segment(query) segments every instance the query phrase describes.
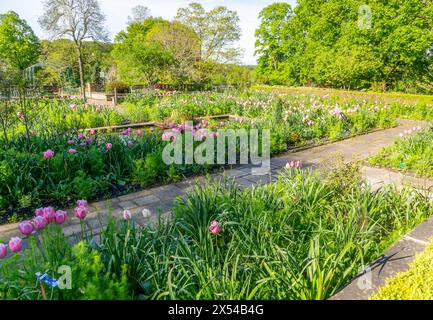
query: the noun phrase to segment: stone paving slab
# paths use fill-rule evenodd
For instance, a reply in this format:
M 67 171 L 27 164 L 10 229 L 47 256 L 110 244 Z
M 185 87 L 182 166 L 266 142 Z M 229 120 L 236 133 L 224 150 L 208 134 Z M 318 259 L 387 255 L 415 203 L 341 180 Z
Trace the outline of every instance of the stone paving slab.
M 362 273 L 356 277 L 346 286 L 329 300 L 367 300 L 381 287 L 385 284 L 387 279 L 393 277 L 398 273 L 407 271 L 416 254 L 425 250 L 426 244 L 412 239 L 403 238 L 398 241 L 383 255 L 369 266 L 367 273 Z M 433 232 L 432 228 L 429 232 Z
M 433 180 L 425 178 L 421 178 L 409 176 L 401 172 L 397 172 L 389 169 L 383 168 L 374 168 L 365 166 L 360 169 L 363 175 L 372 186 L 372 190 L 376 190 L 387 184 L 394 184 L 399 190 L 403 187 L 413 187 L 422 190 L 433 190 Z

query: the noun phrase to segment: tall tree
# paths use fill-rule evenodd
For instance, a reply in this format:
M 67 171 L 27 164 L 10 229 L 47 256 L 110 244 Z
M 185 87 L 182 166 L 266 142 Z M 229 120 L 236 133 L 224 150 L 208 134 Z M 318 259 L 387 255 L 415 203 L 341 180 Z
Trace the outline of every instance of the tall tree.
M 40 23 L 43 29 L 50 33 L 53 38 L 59 38 L 68 37 L 73 40 L 78 59 L 81 89 L 83 98 L 86 99 L 85 87 L 83 50 L 83 41 L 90 39 L 97 41 L 108 41 L 108 34 L 104 27 L 105 16 L 102 14 L 98 0 L 46 0 L 44 3 L 44 14 L 40 19 Z
M 8 12 L 8 13 L 0 15 L 0 60 L 2 60 L 5 67 L 9 71 L 22 73 L 22 71 L 36 63 L 38 59 L 40 51 L 40 42 L 29 25 L 14 12 Z
M 264 9 L 260 16 L 262 23 L 257 32 L 257 52 L 260 56 L 258 69 L 266 82 L 296 85 L 310 84 L 348 88 L 388 87 L 399 90 L 410 88 L 416 90 L 421 82 L 431 83 L 433 76 L 431 72 L 433 65 L 432 53 L 433 43 L 433 2 L 416 0 L 371 0 L 366 3 L 362 0 L 299 0 L 291 15 L 285 15 L 286 4 L 274 4 Z
M 288 52 L 287 53 L 290 34 L 290 27 L 289 25 L 293 16 L 293 12 L 291 6 L 286 3 L 275 3 L 265 8 L 260 12 L 259 17 L 261 23 L 255 34 L 256 36 L 256 53 L 259 57 L 259 72 L 270 75 L 274 73 L 278 73 L 281 64 L 286 60 Z
M 112 54 L 116 63 L 118 75 L 120 79 L 132 85 L 143 84 L 153 84 L 162 78 L 160 77 L 167 67 L 173 63 L 173 57 L 171 53 L 164 48 L 162 44 L 149 38 L 149 34 L 154 27 L 168 22 L 159 18 L 148 18 L 142 23 L 135 23 L 128 25 L 127 30 L 121 32 L 116 36 L 114 47 Z
M 131 16 L 128 16 L 128 24 L 137 23 L 142 23 L 143 21 L 151 16 L 151 13 L 149 8 L 141 5 L 136 5 L 138 6 L 133 7 L 131 11 L 133 11 L 132 12 Z
M 219 6 L 207 12 L 200 3 L 191 3 L 188 7 L 179 9 L 175 19 L 185 25 L 191 28 L 197 35 L 201 49 L 201 60 L 212 60 L 220 62 L 232 62 L 237 60 L 242 54 L 242 50 L 233 46 L 241 38 L 241 30 L 239 24 L 240 20 L 236 11 L 232 11 L 223 6 Z
M 182 83 L 190 81 L 194 76 L 196 63 L 199 61 L 200 53 L 200 48 L 196 34 L 189 27 L 185 26 L 178 22 L 169 22 L 165 23 L 160 23 L 156 25 L 149 31 L 148 38 L 151 41 L 159 43 L 165 50 L 171 54 L 172 58 L 172 64 L 168 66 L 168 77 L 167 81 L 171 83 Z
M 18 104 L 19 111 L 22 115 L 22 119 L 24 124 L 27 138 L 29 142 L 31 136 L 30 132 L 31 122 L 31 102 L 27 97 L 27 92 L 26 88 L 27 82 L 26 75 L 24 71 L 31 67 L 37 62 L 40 50 L 40 44 L 38 39 L 29 25 L 14 12 L 9 12 L 0 16 L 0 58 L 5 66 L 8 74 L 8 79 L 19 85 L 18 90 L 19 95 Z M 11 124 L 10 119 L 11 112 L 14 108 L 13 103 L 6 101 L 2 106 L 0 111 L 1 115 L 1 124 L 6 134 L 5 128 Z

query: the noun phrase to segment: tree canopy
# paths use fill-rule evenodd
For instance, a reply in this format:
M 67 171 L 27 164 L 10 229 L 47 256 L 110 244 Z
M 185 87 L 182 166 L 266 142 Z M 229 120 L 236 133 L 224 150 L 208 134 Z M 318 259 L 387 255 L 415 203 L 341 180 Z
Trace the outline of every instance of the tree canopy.
M 276 3 L 265 8 L 260 14 L 261 24 L 256 33 L 257 38 L 256 51 L 259 56 L 258 73 L 263 81 L 273 84 L 333 86 L 343 88 L 367 88 L 378 83 L 396 89 L 415 88 L 431 81 L 433 60 L 432 54 L 433 42 L 433 2 L 414 0 L 391 0 L 387 1 L 375 0 L 366 1 L 356 0 L 299 0 L 297 6 L 292 9 L 287 3 Z
M 38 59 L 40 51 L 40 42 L 29 25 L 14 12 L 9 12 L 5 14 L 0 14 L 0 60 L 3 61 L 3 66 L 11 72 L 18 72 L 22 71 L 36 63 Z
M 197 35 L 201 50 L 201 55 L 200 60 L 211 60 L 219 62 L 234 62 L 241 56 L 242 52 L 239 48 L 233 46 L 241 38 L 241 30 L 239 24 L 240 20 L 236 11 L 230 10 L 223 6 L 219 6 L 207 12 L 200 3 L 191 3 L 188 7 L 180 8 L 175 19 L 185 25 L 191 28 Z

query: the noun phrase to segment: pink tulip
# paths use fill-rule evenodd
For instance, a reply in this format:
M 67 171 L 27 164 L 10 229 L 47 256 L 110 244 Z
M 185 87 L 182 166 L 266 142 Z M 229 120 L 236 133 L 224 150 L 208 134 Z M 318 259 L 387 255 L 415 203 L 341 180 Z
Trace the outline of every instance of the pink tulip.
M 295 165 L 296 169 L 299 169 L 297 170 L 301 169 L 302 165 L 302 161 L 297 161 L 296 163 L 296 167 Z
M 35 210 L 35 215 L 38 216 L 43 217 L 44 215 L 44 208 L 39 208 Z
M 136 133 L 137 136 L 140 137 L 143 135 L 142 131 L 141 130 L 137 130 Z
M 43 216 L 46 220 L 49 223 L 54 222 L 56 213 L 55 209 L 51 207 L 48 207 L 43 209 L 44 211 Z
M 134 145 L 133 141 L 128 141 L 128 146 L 132 147 Z
M 106 146 L 106 150 L 108 151 L 112 150 L 113 146 L 111 143 L 107 143 Z
M 220 228 L 218 221 L 212 221 L 210 227 L 209 226 L 209 231 L 214 235 L 218 235 L 220 232 L 221 231 Z
M 87 144 L 91 144 L 93 140 L 89 137 L 88 136 L 85 140 Z
M 96 133 L 97 132 L 93 129 L 90 129 L 89 131 L 90 135 L 95 135 Z
M 88 209 L 86 207 L 82 206 L 79 206 L 75 208 L 75 217 L 81 220 L 84 220 L 86 217 L 88 213 Z
M 30 235 L 33 231 L 33 226 L 31 222 L 29 221 L 24 221 L 19 224 L 18 228 L 21 233 L 26 236 Z
M 80 133 L 82 134 L 79 134 L 78 139 L 80 140 L 84 139 L 84 134 Z
M 13 237 L 9 242 L 9 248 L 13 253 L 17 253 L 22 251 L 23 246 L 22 245 L 22 239 L 18 237 Z
M 78 200 L 76 203 L 77 207 L 87 207 L 88 205 L 88 204 L 87 200 Z
M 40 216 L 38 216 L 33 219 L 33 223 L 36 230 L 42 230 L 46 226 L 48 222 L 47 221 L 44 217 Z
M 55 152 L 51 150 L 48 150 L 43 153 L 43 157 L 46 159 L 50 159 L 54 157 L 55 156 Z
M 64 211 L 58 210 L 55 215 L 55 219 L 54 219 L 56 224 L 60 225 L 65 223 L 67 219 L 67 213 Z
M 3 244 L 0 243 L 0 259 L 2 259 L 6 258 L 7 254 L 7 246 Z
M 71 154 L 76 154 L 77 152 L 77 150 L 76 149 L 72 149 L 72 148 L 68 150 L 68 153 Z
M 72 145 L 71 146 L 75 144 L 75 141 L 73 140 L 68 140 L 67 144 L 68 142 L 68 145 Z
M 124 210 L 123 215 L 124 220 L 130 220 L 132 219 L 132 215 L 130 211 L 128 210 Z

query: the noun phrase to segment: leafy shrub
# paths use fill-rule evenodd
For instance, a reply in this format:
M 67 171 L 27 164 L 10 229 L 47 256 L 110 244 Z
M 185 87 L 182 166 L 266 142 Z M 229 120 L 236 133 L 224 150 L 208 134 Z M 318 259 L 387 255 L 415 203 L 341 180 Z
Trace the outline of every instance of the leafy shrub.
M 38 272 L 47 273 L 53 277 L 57 278 L 59 267 L 66 266 L 71 268 L 71 288 L 58 289 L 60 288 L 47 289 L 47 298 L 51 300 L 125 300 L 131 298 L 128 287 L 127 266 L 122 264 L 119 277 L 108 272 L 106 266 L 102 260 L 100 252 L 94 249 L 87 242 L 82 241 L 72 247 L 69 239 L 64 236 L 60 226 L 51 225 L 42 232 L 41 241 L 37 243 L 35 237 L 30 237 L 30 248 L 23 254 L 18 254 L 0 263 L 0 299 L 42 300 L 41 292 L 35 274 Z
M 117 93 L 128 93 L 129 91 L 130 90 L 128 85 L 120 81 L 112 81 L 106 84 L 106 91 L 110 93 L 115 92 L 113 91 L 117 90 Z
M 383 287 L 379 289 L 379 291 L 370 298 L 374 300 L 433 300 L 433 271 L 432 267 L 433 261 L 433 246 L 431 243 L 424 252 L 417 255 L 414 261 L 411 263 L 408 271 L 399 273 L 392 278 L 388 279 Z
M 395 237 L 402 234 L 427 217 L 432 205 L 423 195 L 407 190 L 399 194 L 391 187 L 372 193 L 355 178 L 351 181 L 341 172 L 334 175 L 345 181 L 347 189 L 337 188 L 338 182 L 327 183 L 310 172 L 304 173 L 290 171 L 272 185 L 241 191 L 230 183 L 199 186 L 185 199 L 178 199 L 174 208 L 174 221 L 167 223 L 162 222 L 154 229 L 127 229 L 123 227 L 112 229 L 101 246 L 106 260 L 112 262 L 110 271 L 121 270 L 119 266 L 124 256 L 129 264 L 131 288 L 136 288 L 134 293 L 144 299 L 327 299 L 357 273 L 359 267 L 375 260 Z M 222 229 L 216 237 L 207 229 L 213 220 L 219 221 Z
M 416 130 L 411 134 L 397 140 L 392 146 L 383 148 L 380 152 L 369 159 L 370 164 L 378 166 L 391 168 L 404 171 L 411 171 L 417 175 L 427 177 L 433 177 L 433 130 L 429 130 L 421 132 Z

